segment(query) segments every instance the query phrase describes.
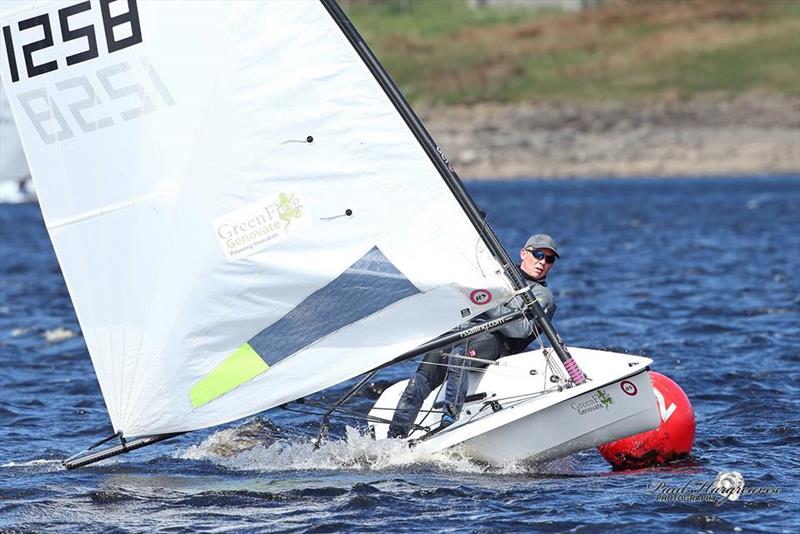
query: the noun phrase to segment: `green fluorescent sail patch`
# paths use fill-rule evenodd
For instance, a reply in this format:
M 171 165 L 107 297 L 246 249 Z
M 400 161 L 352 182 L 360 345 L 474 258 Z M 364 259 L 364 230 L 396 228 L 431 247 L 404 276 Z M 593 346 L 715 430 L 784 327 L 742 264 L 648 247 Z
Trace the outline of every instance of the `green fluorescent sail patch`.
M 244 343 L 232 354 L 221 363 L 191 389 L 190 397 L 193 408 L 198 408 L 232 390 L 267 370 L 269 366 L 253 349 L 248 343 Z
M 336 278 L 307 297 L 288 313 L 254 336 L 191 389 L 192 406 L 197 408 L 221 396 L 262 373 L 270 366 L 274 366 L 283 360 L 329 335 L 380 311 L 400 300 L 420 293 L 419 289 L 410 282 L 405 276 L 382 252 L 377 246 L 373 247 Z

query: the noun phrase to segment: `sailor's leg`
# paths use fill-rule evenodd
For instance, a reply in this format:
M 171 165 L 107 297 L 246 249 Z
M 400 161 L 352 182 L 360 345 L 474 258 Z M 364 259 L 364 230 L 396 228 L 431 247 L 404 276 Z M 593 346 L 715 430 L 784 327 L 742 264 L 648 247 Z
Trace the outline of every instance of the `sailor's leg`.
M 502 350 L 501 342 L 491 333 L 477 335 L 467 345 L 465 349 L 453 350 L 453 354 L 464 355 L 468 358 L 458 357 L 450 357 L 450 365 L 447 370 L 447 383 L 445 392 L 444 413 L 443 423 L 448 424 L 458 419 L 468 391 L 469 382 L 468 371 L 470 367 L 476 369 L 488 366 L 487 362 L 471 360 L 471 357 L 482 360 L 495 360 L 500 357 Z
M 436 351 L 426 355 L 416 372 L 410 379 L 396 407 L 393 418 L 388 431 L 388 437 L 393 438 L 399 437 L 404 439 L 409 433 L 412 425 L 416 420 L 420 409 L 424 401 L 434 388 L 438 386 L 443 382 L 446 371 L 446 358 L 441 351 Z
M 454 347 L 452 351 L 453 356 L 449 357 L 449 364 L 447 368 L 445 394 L 445 399 L 443 409 L 443 424 L 450 424 L 456 420 L 466 397 L 469 383 L 468 381 L 467 370 L 471 362 L 462 357 L 465 355 L 465 347 Z
M 447 369 L 445 396 L 443 408 L 442 426 L 447 426 L 457 420 L 463 406 L 469 388 L 468 368 L 474 366 L 478 362 L 473 362 L 456 356 L 463 356 L 466 351 L 462 348 L 453 349 L 453 354 L 458 355 L 450 358 L 450 364 Z

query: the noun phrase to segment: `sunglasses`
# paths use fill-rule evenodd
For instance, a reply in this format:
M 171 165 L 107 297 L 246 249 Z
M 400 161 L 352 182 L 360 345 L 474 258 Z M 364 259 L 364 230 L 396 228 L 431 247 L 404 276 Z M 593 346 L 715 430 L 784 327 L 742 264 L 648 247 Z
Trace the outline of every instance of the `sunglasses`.
M 539 250 L 533 249 L 526 249 L 537 261 L 544 259 L 546 264 L 553 264 L 557 260 L 556 256 L 552 255 L 548 255 L 543 252 Z

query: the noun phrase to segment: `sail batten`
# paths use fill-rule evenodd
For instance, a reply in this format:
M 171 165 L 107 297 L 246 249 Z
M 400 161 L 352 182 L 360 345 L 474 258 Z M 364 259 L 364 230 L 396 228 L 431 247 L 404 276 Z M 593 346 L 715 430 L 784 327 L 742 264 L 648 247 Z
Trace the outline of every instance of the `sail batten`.
M 94 27 L 97 55 L 78 62 L 73 57 L 91 43 L 60 34 L 62 9 L 78 3 L 74 0 L 60 0 L 4 17 L 14 55 L 0 42 L 0 72 L 21 134 L 45 218 L 115 429 L 129 436 L 184 432 L 238 419 L 339 383 L 380 365 L 508 299 L 512 290 L 503 270 L 441 172 L 444 159 L 422 143 L 328 10 L 329 3 L 310 0 L 233 3 L 207 1 L 129 2 L 113 17 L 104 16 L 104 3 L 92 1 L 88 10 L 68 19 L 68 28 Z M 21 23 L 35 16 L 53 28 L 53 44 L 36 53 L 33 71 L 24 63 L 25 46 L 42 37 Z

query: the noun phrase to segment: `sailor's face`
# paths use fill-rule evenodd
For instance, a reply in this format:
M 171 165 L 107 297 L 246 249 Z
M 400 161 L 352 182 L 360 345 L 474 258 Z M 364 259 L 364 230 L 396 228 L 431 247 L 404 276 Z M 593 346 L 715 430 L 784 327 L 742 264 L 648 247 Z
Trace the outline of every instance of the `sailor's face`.
M 524 248 L 520 250 L 521 264 L 521 269 L 528 275 L 537 280 L 545 278 L 551 269 L 555 264 L 555 262 L 548 263 L 548 258 L 555 258 L 555 254 L 553 250 L 548 248 L 540 248 L 533 251 Z M 537 255 L 542 257 L 537 259 Z

